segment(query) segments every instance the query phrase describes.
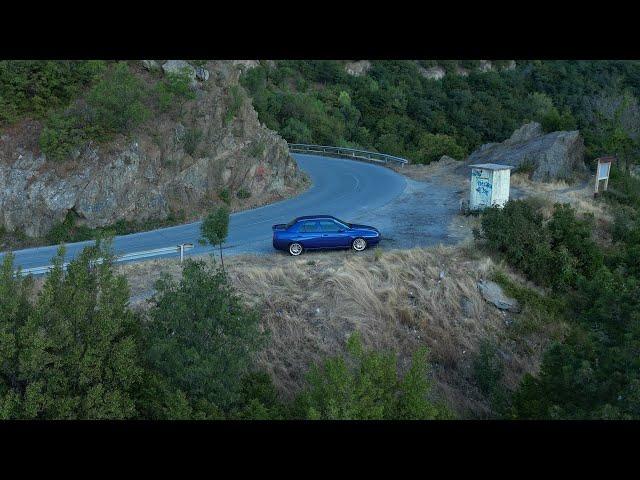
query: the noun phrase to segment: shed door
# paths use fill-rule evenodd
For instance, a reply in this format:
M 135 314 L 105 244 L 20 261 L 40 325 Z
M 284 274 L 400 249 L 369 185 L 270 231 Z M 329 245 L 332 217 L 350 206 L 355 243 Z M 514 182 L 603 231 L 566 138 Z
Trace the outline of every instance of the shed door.
M 492 193 L 492 172 L 488 170 L 473 168 L 472 170 L 470 208 L 473 210 L 480 209 L 491 205 Z

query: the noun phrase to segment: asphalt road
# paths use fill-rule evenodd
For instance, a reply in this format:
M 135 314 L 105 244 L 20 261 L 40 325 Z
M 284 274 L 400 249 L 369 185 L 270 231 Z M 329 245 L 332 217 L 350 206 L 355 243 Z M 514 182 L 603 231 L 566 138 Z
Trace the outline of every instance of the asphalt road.
M 272 235 L 271 224 L 288 222 L 297 216 L 319 214 L 333 215 L 348 222 L 368 217 L 402 194 L 407 186 L 407 179 L 385 167 L 357 161 L 304 154 L 293 154 L 300 168 L 308 174 L 312 182 L 312 187 L 299 196 L 258 208 L 232 214 L 230 219 L 229 236 L 223 248 L 226 255 L 241 253 L 265 253 L 274 251 L 271 243 Z M 188 224 L 114 237 L 113 248 L 117 255 L 173 246 L 182 243 L 192 243 L 196 246 L 187 252 L 188 255 L 198 255 L 212 250 L 211 246 L 199 246 L 200 230 L 200 221 Z M 15 265 L 24 268 L 50 265 L 52 257 L 56 255 L 57 246 L 47 246 L 14 251 Z M 84 247 L 93 243 L 93 241 L 67 244 L 66 261 L 76 256 Z M 384 239 L 385 231 L 380 229 Z

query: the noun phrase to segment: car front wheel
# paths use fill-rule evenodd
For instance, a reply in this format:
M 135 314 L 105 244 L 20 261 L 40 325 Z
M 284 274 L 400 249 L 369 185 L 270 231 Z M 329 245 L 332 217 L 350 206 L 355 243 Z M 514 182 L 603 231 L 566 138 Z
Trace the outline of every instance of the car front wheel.
M 356 238 L 352 243 L 352 248 L 357 251 L 362 251 L 366 248 L 367 244 L 365 239 L 361 238 Z
M 293 256 L 297 256 L 301 254 L 303 250 L 303 247 L 298 243 L 293 243 L 289 245 L 289 253 Z

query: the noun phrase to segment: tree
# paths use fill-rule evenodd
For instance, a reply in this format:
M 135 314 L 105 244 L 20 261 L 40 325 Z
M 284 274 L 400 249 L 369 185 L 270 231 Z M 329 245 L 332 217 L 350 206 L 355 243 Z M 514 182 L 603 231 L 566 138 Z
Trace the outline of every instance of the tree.
M 223 270 L 219 268 L 207 267 L 203 261 L 186 260 L 181 280 L 177 283 L 165 275 L 156 285 L 157 292 L 146 328 L 149 343 L 147 358 L 149 366 L 161 378 L 156 390 L 168 393 L 163 405 L 158 406 L 158 415 L 171 417 L 178 411 L 182 416 L 204 418 L 219 418 L 229 411 L 243 399 L 241 378 L 249 372 L 252 365 L 252 355 L 262 342 L 257 313 L 245 307 L 242 301 L 236 294 Z
M 430 419 L 447 418 L 451 415 L 445 407 L 433 401 L 430 397 L 431 384 L 428 378 L 427 350 L 422 348 L 414 354 L 411 366 L 403 378 L 398 376 L 396 355 L 386 352 L 364 351 L 357 333 L 349 338 L 346 356 L 338 356 L 327 360 L 321 365 L 314 365 L 307 376 L 307 385 L 301 394 L 295 399 L 294 416 L 312 419 Z
M 31 277 L 22 277 L 14 275 L 13 255 L 9 253 L 4 257 L 0 272 L 0 419 L 18 418 L 22 401 L 20 393 L 21 388 L 19 355 L 20 351 L 19 344 L 19 330 L 23 327 L 32 311 L 32 306 L 28 298 L 32 288 Z
M 1 308 L 9 314 L 1 324 L 6 327 L 6 318 L 11 322 L 10 335 L 3 327 L 2 342 L 3 387 L 2 414 L 5 418 L 56 419 L 124 419 L 137 417 L 137 397 L 145 375 L 141 363 L 139 320 L 128 307 L 129 292 L 125 277 L 113 275 L 110 254 L 98 246 L 87 248 L 63 270 L 64 248 L 60 249 L 53 261 L 54 268 L 47 277 L 35 305 L 29 307 L 23 292 L 15 297 L 19 300 L 8 303 L 2 293 Z M 4 262 L 2 288 L 16 289 L 22 281 L 8 279 L 9 262 Z M 105 260 L 101 263 L 95 262 L 100 256 Z
M 438 160 L 444 155 L 446 155 L 456 159 L 463 159 L 465 152 L 459 145 L 457 145 L 454 139 L 448 135 L 425 133 L 420 136 L 418 158 L 415 160 L 419 163 L 429 163 Z
M 220 256 L 223 270 L 224 269 L 224 265 L 222 253 L 222 244 L 226 239 L 228 234 L 229 220 L 229 209 L 225 206 L 221 206 L 207 216 L 201 225 L 201 235 L 213 246 L 218 245 L 220 249 Z
M 148 92 L 143 81 L 131 73 L 127 62 L 118 62 L 89 92 L 87 96 L 87 103 L 90 108 L 91 121 L 96 123 L 103 134 L 116 133 L 123 133 L 146 119 L 150 113 L 145 104 Z

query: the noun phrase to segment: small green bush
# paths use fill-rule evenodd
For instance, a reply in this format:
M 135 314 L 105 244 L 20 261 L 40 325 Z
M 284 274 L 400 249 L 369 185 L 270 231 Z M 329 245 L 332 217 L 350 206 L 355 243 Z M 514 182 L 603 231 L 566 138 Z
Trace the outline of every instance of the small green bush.
M 251 192 L 244 188 L 241 188 L 237 191 L 236 196 L 241 199 L 246 199 L 251 197 Z
M 61 111 L 52 112 L 46 122 L 39 138 L 39 145 L 48 158 L 58 161 L 67 160 L 71 153 L 89 140 L 103 141 L 109 139 L 114 133 L 125 133 L 146 119 L 150 113 L 145 104 L 148 93 L 143 82 L 130 72 L 127 62 L 119 62 L 109 69 L 98 82 L 88 92 L 85 100 L 80 99 L 71 106 Z
M 227 124 L 231 123 L 238 113 L 243 104 L 244 100 L 242 94 L 238 85 L 234 85 L 230 87 L 231 100 L 225 115 L 225 123 Z
M 261 140 L 254 143 L 253 143 L 248 152 L 249 157 L 257 158 L 261 157 L 264 153 L 266 147 L 265 143 Z
M 87 96 L 87 103 L 91 109 L 90 113 L 93 122 L 98 125 L 100 133 L 106 134 L 113 133 L 124 133 L 148 118 L 150 112 L 145 103 L 149 93 L 144 83 L 130 72 L 127 62 L 117 62 L 89 92 Z
M 219 196 L 220 198 L 225 204 L 230 205 L 231 199 L 229 190 L 227 188 L 223 188 L 223 189 L 219 191 Z
M 196 95 L 191 86 L 191 80 L 187 72 L 176 73 L 172 72 L 166 75 L 162 80 L 157 83 L 154 89 L 155 98 L 161 112 L 167 112 L 181 108 L 186 101 L 194 99 Z
M 591 218 L 581 219 L 576 218 L 575 211 L 569 205 L 555 204 L 552 219 L 545 223 L 542 215 L 531 200 L 508 201 L 504 208 L 495 207 L 487 209 L 482 213 L 480 238 L 484 239 L 489 249 L 502 253 L 509 263 L 519 269 L 535 282 L 541 285 L 565 289 L 575 285 L 579 276 L 591 274 L 603 265 L 603 258 L 599 248 L 591 237 Z
M 95 238 L 95 231 L 86 226 L 82 226 L 76 225 L 76 216 L 70 211 L 69 211 L 62 222 L 55 224 L 46 235 L 46 239 L 53 244 L 57 244 L 90 240 Z
M 6 60 L 0 62 L 0 125 L 12 122 L 25 115 L 35 118 L 45 118 L 50 111 L 65 107 L 85 86 L 89 85 L 103 73 L 106 67 L 106 62 L 101 60 L 78 61 Z
M 185 130 L 183 137 L 182 136 L 183 147 L 186 153 L 187 153 L 191 156 L 194 156 L 200 141 L 203 135 L 201 130 L 194 128 L 190 128 Z

